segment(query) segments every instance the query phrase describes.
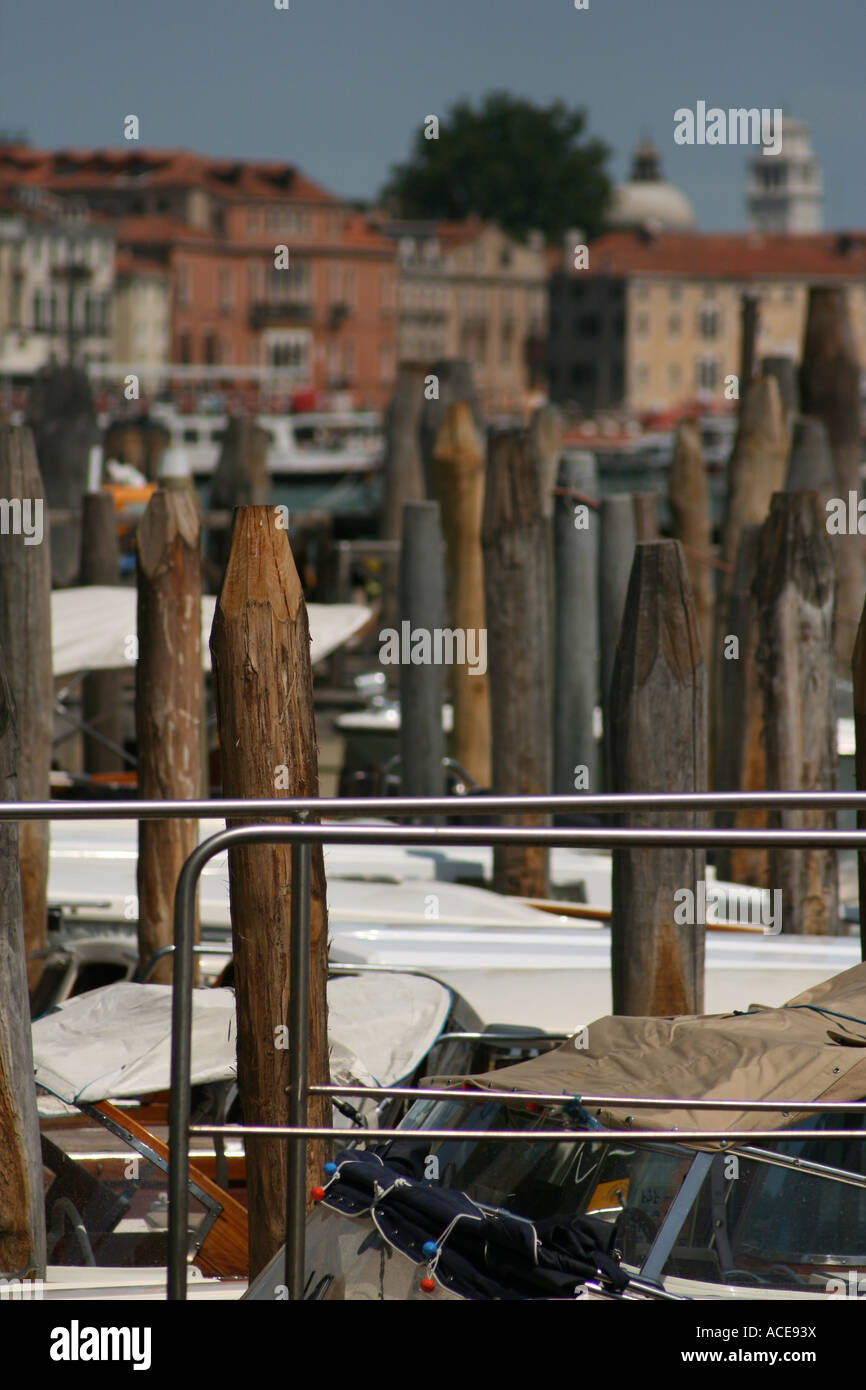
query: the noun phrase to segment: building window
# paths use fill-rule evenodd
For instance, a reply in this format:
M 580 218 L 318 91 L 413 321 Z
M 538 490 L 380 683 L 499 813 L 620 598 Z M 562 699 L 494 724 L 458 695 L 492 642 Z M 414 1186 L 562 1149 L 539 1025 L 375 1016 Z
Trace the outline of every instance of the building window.
M 177 283 L 178 305 L 181 307 L 188 307 L 189 303 L 189 269 L 185 265 L 178 268 Z
M 206 335 L 204 346 L 204 356 L 206 365 L 217 365 L 219 362 L 219 351 L 220 345 L 216 334 L 211 332 Z
M 714 358 L 700 358 L 696 364 L 695 380 L 697 388 L 710 391 L 716 388 L 718 381 L 718 361 Z
M 635 287 L 635 296 L 637 300 L 644 301 L 649 297 L 649 286 L 643 283 L 638 283 Z
M 667 374 L 668 386 L 672 389 L 678 388 L 681 382 L 681 368 L 679 364 L 669 364 L 667 368 Z
M 53 333 L 57 330 L 58 322 L 58 303 L 56 293 L 52 291 L 50 297 L 49 306 L 50 324 L 50 328 Z
M 587 363 L 576 363 L 572 366 L 571 375 L 572 384 L 576 386 L 590 386 L 595 384 L 597 379 L 597 365 L 593 362 Z
M 41 331 L 43 326 L 42 317 L 42 294 L 37 290 L 33 295 L 32 305 L 33 323 L 33 327 L 35 331 Z
M 707 299 L 711 299 L 715 297 L 716 293 L 716 286 L 711 283 L 704 286 L 704 297 Z
M 674 283 L 669 286 L 669 298 L 671 302 L 678 303 L 682 297 L 682 285 Z
M 649 315 L 646 313 L 639 313 L 636 319 L 636 331 L 639 336 L 645 336 L 649 331 Z
M 578 331 L 581 336 L 592 337 L 597 337 L 601 330 L 601 320 L 598 314 L 588 314 L 583 316 L 579 319 L 578 326 Z
M 179 338 L 179 359 L 181 364 L 190 364 L 192 360 L 191 341 L 191 337 L 189 333 L 182 333 Z
M 349 307 L 355 307 L 356 281 L 355 270 L 350 268 L 345 270 L 343 278 L 343 300 Z
M 636 371 L 636 381 L 639 386 L 645 386 L 649 379 L 649 365 L 645 363 L 637 364 Z
M 233 294 L 232 271 L 230 267 L 221 267 L 219 271 L 219 294 L 220 312 L 225 313 L 230 312 L 232 306 Z
M 698 330 L 701 337 L 705 339 L 715 339 L 719 336 L 720 320 L 719 311 L 713 307 L 705 307 L 700 310 L 698 317 Z
M 390 343 L 385 343 L 380 346 L 380 379 L 383 384 L 388 384 L 392 382 L 394 378 L 394 356 L 392 347 Z
M 668 322 L 668 331 L 671 336 L 679 336 L 681 332 L 682 324 L 681 314 L 670 314 Z
M 258 208 L 250 207 L 247 211 L 247 234 L 250 236 L 255 236 L 259 234 L 260 230 L 260 212 Z

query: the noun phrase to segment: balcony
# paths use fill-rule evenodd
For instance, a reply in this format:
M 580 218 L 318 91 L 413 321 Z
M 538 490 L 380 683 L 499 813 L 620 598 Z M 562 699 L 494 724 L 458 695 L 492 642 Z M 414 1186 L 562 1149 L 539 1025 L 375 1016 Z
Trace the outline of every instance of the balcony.
M 251 303 L 249 312 L 250 326 L 254 329 L 273 326 L 291 327 L 311 324 L 313 319 L 312 305 L 307 301 L 263 301 Z

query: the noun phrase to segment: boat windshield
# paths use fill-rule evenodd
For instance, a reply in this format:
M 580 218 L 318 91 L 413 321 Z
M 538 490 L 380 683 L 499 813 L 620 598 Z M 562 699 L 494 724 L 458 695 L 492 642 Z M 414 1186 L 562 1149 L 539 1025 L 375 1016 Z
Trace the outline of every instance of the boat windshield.
M 824 1292 L 838 1271 L 866 1267 L 866 1141 L 787 1141 L 738 1152 L 702 1154 L 678 1145 L 636 1143 L 633 1135 L 624 1133 L 621 1141 L 597 1140 L 559 1107 L 544 1111 L 522 1104 L 455 1102 L 417 1102 L 403 1121 L 405 1128 L 466 1130 L 466 1139 L 425 1141 L 422 1136 L 384 1146 L 389 1158 L 402 1158 L 416 1175 L 462 1191 L 478 1201 L 536 1221 L 550 1216 L 588 1215 L 614 1224 L 613 1245 L 621 1251 L 624 1267 L 667 1280 Z M 507 1130 L 527 1132 L 562 1128 L 564 1141 L 502 1143 L 474 1136 L 480 1131 Z M 863 1129 L 863 1114 L 837 1114 L 805 1120 L 799 1128 Z M 674 1202 L 693 1163 L 695 1187 L 690 1202 Z

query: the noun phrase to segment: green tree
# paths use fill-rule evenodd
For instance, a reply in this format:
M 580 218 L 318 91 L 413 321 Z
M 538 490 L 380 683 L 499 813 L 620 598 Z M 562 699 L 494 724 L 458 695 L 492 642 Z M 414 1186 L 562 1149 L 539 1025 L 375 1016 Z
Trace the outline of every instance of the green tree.
M 460 220 L 473 213 L 495 222 L 522 240 L 531 229 L 541 229 L 549 241 L 558 240 L 569 228 L 581 228 L 589 240 L 600 232 L 611 187 L 604 168 L 610 150 L 599 140 L 585 138 L 587 116 L 583 109 L 570 109 L 559 99 L 545 107 L 496 91 L 485 96 L 477 110 L 467 101 L 457 102 L 440 122 L 438 139 L 426 139 L 423 126 L 419 127 L 408 162 L 395 165 L 379 198 L 395 217 Z

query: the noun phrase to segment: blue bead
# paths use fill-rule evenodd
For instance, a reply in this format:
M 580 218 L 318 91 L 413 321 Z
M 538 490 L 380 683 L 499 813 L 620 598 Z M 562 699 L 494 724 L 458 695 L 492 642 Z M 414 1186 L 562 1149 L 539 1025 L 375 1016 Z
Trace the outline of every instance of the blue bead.
M 337 1164 L 330 1161 L 324 1164 L 324 1173 L 330 1176 L 337 1172 Z
M 432 1241 L 426 1241 L 422 1246 L 422 1253 L 427 1257 L 433 1257 L 437 1252 L 438 1248 L 436 1242 Z

